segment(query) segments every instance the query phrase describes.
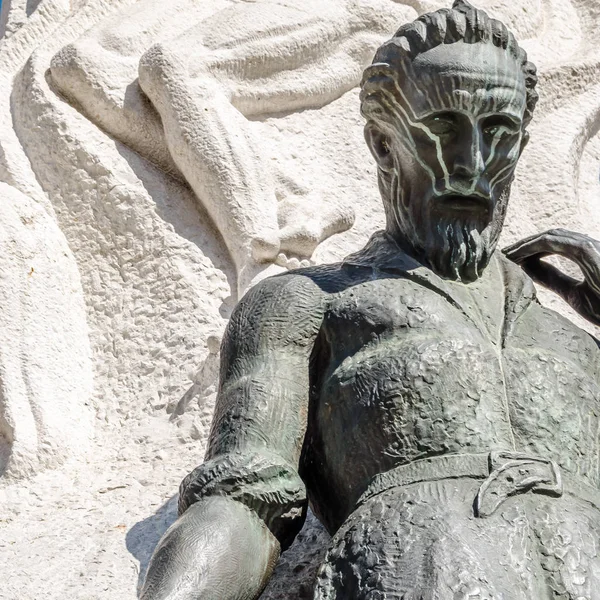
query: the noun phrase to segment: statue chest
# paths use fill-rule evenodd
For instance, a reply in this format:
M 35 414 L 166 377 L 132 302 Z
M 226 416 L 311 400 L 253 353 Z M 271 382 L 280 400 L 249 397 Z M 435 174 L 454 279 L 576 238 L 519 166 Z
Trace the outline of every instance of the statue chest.
M 599 466 L 600 390 L 598 386 L 598 347 L 591 337 L 551 312 L 536 306 L 528 308 L 506 336 L 494 337 L 496 318 L 488 328 L 483 314 L 473 318 L 445 296 L 421 286 L 394 285 L 394 280 L 348 291 L 333 302 L 326 316 L 313 359 L 312 409 L 309 430 L 312 445 L 323 459 L 321 465 L 327 480 L 338 489 L 360 489 L 372 475 L 424 457 L 453 453 L 485 452 L 495 449 L 515 449 L 554 459 L 565 468 L 597 483 Z

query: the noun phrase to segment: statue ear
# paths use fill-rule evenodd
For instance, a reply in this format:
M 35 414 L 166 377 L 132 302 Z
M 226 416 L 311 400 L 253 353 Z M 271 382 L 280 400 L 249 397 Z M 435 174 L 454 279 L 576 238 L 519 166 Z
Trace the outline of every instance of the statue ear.
M 391 144 L 389 138 L 372 122 L 368 122 L 365 127 L 364 132 L 366 142 L 380 169 L 386 172 L 391 172 L 394 167 L 393 159 L 391 151 Z

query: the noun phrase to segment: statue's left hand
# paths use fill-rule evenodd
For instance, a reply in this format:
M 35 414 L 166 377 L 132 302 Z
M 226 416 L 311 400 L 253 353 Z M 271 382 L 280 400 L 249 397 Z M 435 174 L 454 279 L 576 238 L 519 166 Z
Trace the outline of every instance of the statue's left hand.
M 528 237 L 503 250 L 507 257 L 521 266 L 532 279 L 559 294 L 571 307 L 588 320 L 600 326 L 600 242 L 586 235 L 562 229 L 553 229 L 548 231 Z M 581 269 L 584 279 L 580 281 L 567 275 L 557 268 L 541 259 L 553 254 L 562 256 L 575 262 Z

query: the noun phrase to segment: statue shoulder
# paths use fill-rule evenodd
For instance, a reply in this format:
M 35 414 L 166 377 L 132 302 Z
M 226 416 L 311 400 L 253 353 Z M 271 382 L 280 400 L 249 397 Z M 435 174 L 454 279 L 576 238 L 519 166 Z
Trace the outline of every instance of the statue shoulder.
M 324 302 L 329 293 L 333 291 L 335 286 L 335 280 L 343 276 L 338 265 L 325 265 L 299 269 L 266 278 L 259 282 L 246 293 L 238 305 L 251 305 L 256 309 L 265 304 L 273 309 L 281 305 L 300 310 L 305 309 L 313 310 L 319 305 Z
M 321 325 L 330 295 L 341 287 L 344 274 L 338 265 L 328 265 L 301 269 L 262 280 L 249 290 L 235 308 L 228 326 L 226 337 L 230 340 L 253 339 L 260 345 L 279 345 L 283 343 L 302 344 L 302 340 L 308 342 L 316 336 Z

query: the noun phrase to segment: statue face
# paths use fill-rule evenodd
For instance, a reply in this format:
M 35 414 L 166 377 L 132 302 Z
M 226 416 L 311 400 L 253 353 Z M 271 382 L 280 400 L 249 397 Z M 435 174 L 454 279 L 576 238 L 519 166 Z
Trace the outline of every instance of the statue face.
M 439 46 L 416 57 L 401 75 L 393 93 L 385 95 L 386 117 L 382 121 L 370 122 L 366 129 L 367 140 L 382 172 L 390 184 L 382 186 L 388 214 L 388 228 L 400 244 L 442 276 L 467 282 L 475 280 L 486 266 L 496 245 L 502 227 L 515 166 L 527 139 L 522 127 L 526 104 L 526 87 L 520 66 L 508 52 L 491 44 L 458 42 Z

